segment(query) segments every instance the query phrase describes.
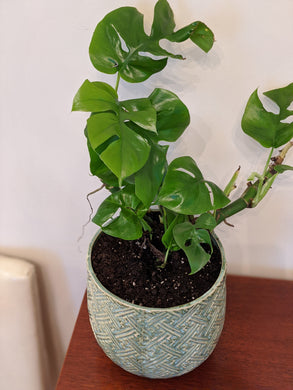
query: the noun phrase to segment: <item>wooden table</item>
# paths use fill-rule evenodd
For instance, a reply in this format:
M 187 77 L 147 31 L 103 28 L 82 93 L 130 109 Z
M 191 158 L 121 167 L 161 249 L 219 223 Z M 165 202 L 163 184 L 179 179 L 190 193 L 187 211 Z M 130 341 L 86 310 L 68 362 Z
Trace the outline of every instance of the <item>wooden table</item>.
M 81 390 L 90 389 L 113 390 L 152 390 L 156 389 L 171 390 L 230 390 L 293 390 L 293 282 L 286 281 L 234 276 L 227 275 L 227 311 L 224 329 L 219 342 L 215 350 L 208 360 L 192 372 L 173 379 L 149 379 L 136 376 L 126 372 L 109 360 L 104 354 L 96 342 L 89 325 L 85 298 L 84 298 L 57 386 L 56 390 Z

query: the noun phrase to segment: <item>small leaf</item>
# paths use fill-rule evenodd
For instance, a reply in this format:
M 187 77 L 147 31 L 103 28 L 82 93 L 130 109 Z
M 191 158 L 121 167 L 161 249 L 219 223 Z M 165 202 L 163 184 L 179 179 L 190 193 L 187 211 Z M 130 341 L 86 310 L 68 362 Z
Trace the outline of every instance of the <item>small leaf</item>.
M 143 215 L 140 217 L 137 215 L 135 210 L 139 210 L 140 203 L 139 199 L 135 195 L 133 186 L 125 186 L 122 190 L 112 193 L 107 199 L 103 201 L 93 219 L 93 222 L 100 226 L 105 233 L 115 237 L 127 240 L 133 240 L 142 236 L 142 226 L 141 219 Z M 110 222 L 110 221 L 114 215 L 119 209 L 121 209 L 118 216 Z
M 257 90 L 253 92 L 248 101 L 242 120 L 242 128 L 245 133 L 253 138 L 266 148 L 277 148 L 283 145 L 291 139 L 293 135 L 293 123 L 287 123 L 281 122 L 289 116 L 291 112 L 287 110 L 287 105 L 293 97 L 291 94 L 291 83 L 288 87 L 266 92 L 265 95 L 273 99 L 276 103 L 280 105 L 280 114 L 275 114 L 266 110 L 263 105 L 258 96 Z
M 274 166 L 274 170 L 279 173 L 282 173 L 289 170 L 293 170 L 293 167 L 288 165 L 280 164 Z
M 216 220 L 212 215 L 208 213 L 203 213 L 205 214 L 202 214 L 197 218 L 195 222 L 194 227 L 198 229 L 200 228 L 202 229 L 206 229 L 210 231 L 214 229 L 217 225 L 217 221 Z
M 162 242 L 167 249 L 169 248 L 171 251 L 175 251 L 180 249 L 180 248 L 176 243 L 173 234 L 173 230 L 176 225 L 181 223 L 186 222 L 188 217 L 185 215 L 177 214 L 173 220 L 169 225 L 167 229 L 162 237 Z
M 132 210 L 122 209 L 120 215 L 115 219 L 108 225 L 102 228 L 103 232 L 109 235 L 120 238 L 126 240 L 136 240 L 142 236 L 142 226 L 140 220 Z
M 174 238 L 179 247 L 184 251 L 188 259 L 191 270 L 190 274 L 193 274 L 197 272 L 205 266 L 209 260 L 212 254 L 207 253 L 201 245 L 201 244 L 205 243 L 209 245 L 211 251 L 212 253 L 212 245 L 209 233 L 205 230 L 201 229 L 196 229 L 194 225 L 189 222 L 183 222 L 185 223 L 178 224 L 174 227 L 173 232 Z
M 198 46 L 204 51 L 207 52 L 211 49 L 214 43 L 214 35 L 212 31 L 203 23 L 199 21 L 196 21 L 175 32 L 166 38 L 173 42 L 181 42 L 186 40 L 189 38 Z
M 105 83 L 101 82 L 90 82 L 89 80 L 85 80 L 85 81 L 80 88 L 74 98 L 72 109 L 72 111 L 100 112 L 111 110 L 113 111 L 117 111 L 117 102 L 116 104 L 117 95 L 114 89 L 109 85 Z
M 212 31 L 203 23 L 198 21 L 190 37 L 191 40 L 204 51 L 207 53 L 212 47 L 214 42 L 214 35 Z

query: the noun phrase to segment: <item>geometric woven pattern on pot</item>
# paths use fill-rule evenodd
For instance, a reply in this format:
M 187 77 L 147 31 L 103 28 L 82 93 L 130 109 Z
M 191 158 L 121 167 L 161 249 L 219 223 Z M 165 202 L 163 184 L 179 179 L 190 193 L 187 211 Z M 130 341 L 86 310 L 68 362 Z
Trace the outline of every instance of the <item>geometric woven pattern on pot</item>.
M 89 271 L 88 280 L 88 307 L 91 325 L 97 341 L 108 357 L 117 364 L 131 373 L 152 378 L 166 378 L 181 375 L 190 371 L 205 361 L 212 352 L 216 345 L 222 330 L 225 316 L 226 290 L 225 285 L 225 274 L 218 282 L 218 286 L 205 299 L 197 300 L 186 308 L 182 307 L 163 309 L 144 308 L 119 301 L 113 295 L 105 293 L 96 282 Z

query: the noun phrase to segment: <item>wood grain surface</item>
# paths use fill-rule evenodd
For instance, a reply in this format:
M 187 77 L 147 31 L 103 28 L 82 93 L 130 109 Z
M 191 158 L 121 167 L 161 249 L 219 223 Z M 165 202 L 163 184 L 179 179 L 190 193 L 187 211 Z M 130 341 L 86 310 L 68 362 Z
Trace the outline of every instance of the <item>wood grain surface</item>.
M 216 349 L 206 362 L 191 372 L 180 377 L 169 379 L 149 379 L 136 376 L 126 372 L 114 364 L 105 355 L 96 342 L 89 324 L 85 297 L 83 301 L 70 344 L 58 382 L 56 390 L 84 390 L 88 389 L 115 390 L 151 390 L 155 389 L 170 390 L 191 390 L 195 389 L 208 390 L 293 390 L 293 282 L 289 281 L 233 276 L 227 275 L 227 311 L 224 329 Z

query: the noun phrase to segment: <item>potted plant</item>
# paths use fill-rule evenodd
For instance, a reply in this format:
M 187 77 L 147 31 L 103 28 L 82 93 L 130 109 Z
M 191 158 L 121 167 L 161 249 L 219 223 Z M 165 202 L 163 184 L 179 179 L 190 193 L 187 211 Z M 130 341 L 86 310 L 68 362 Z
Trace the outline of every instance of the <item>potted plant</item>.
M 85 80 L 74 98 L 73 110 L 90 112 L 85 131 L 90 160 L 91 173 L 97 176 L 109 193 L 98 209 L 92 221 L 101 227 L 90 245 L 88 260 L 88 307 L 91 324 L 98 343 L 114 362 L 132 373 L 153 378 L 163 378 L 181 375 L 195 368 L 209 356 L 215 347 L 223 326 L 225 311 L 225 258 L 222 246 L 213 229 L 230 217 L 246 208 L 253 208 L 264 198 L 278 175 L 293 168 L 282 163 L 292 144 L 293 124 L 285 121 L 293 112 L 288 109 L 293 99 L 293 84 L 266 92 L 265 95 L 280 107 L 278 115 L 265 110 L 256 90 L 250 95 L 242 120 L 242 130 L 270 151 L 262 173 L 253 172 L 247 179 L 247 185 L 240 197 L 232 202 L 229 198 L 238 177 L 238 168 L 223 191 L 214 183 L 205 179 L 196 162 L 190 156 L 182 156 L 169 162 L 167 158 L 168 145 L 180 137 L 190 122 L 188 109 L 175 93 L 158 87 L 147 97 L 124 100 L 117 96 L 120 79 L 130 83 L 142 82 L 165 67 L 169 58 L 182 59 L 181 55 L 170 53 L 160 46 L 161 39 L 179 43 L 189 38 L 206 53 L 212 48 L 215 39 L 212 31 L 202 22 L 194 22 L 176 31 L 173 13 L 166 0 L 159 0 L 155 6 L 153 22 L 150 35 L 146 34 L 143 27 L 143 16 L 134 7 L 123 7 L 110 12 L 96 27 L 89 48 L 91 62 L 98 71 L 116 75 L 116 83 L 114 87 L 104 82 Z M 282 146 L 281 152 L 274 152 Z

